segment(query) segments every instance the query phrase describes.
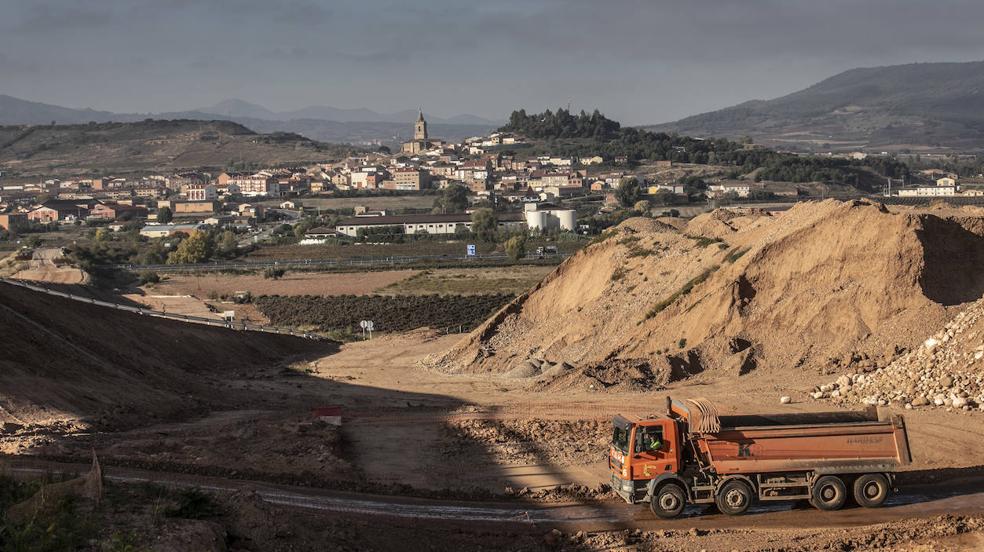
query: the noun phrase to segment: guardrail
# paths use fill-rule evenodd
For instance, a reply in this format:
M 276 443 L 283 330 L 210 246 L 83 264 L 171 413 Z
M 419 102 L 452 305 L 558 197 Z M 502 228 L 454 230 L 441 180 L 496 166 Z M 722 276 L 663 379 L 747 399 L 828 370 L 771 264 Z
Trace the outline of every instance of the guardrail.
M 432 262 L 447 262 L 462 263 L 473 262 L 477 264 L 494 264 L 503 263 L 530 264 L 543 260 L 565 259 L 568 255 L 560 253 L 533 255 L 516 263 L 508 256 L 500 253 L 479 256 L 449 255 L 394 256 L 386 257 L 360 257 L 344 259 L 282 259 L 262 261 L 212 262 L 211 263 L 191 264 L 140 265 L 132 264 L 123 264 L 113 265 L 113 268 L 134 271 L 176 272 L 237 270 L 260 270 L 270 268 L 360 268 L 398 266 Z
M 140 315 L 224 328 L 240 331 L 252 331 L 292 336 L 316 340 L 324 340 L 322 336 L 308 332 L 300 332 L 284 328 L 251 324 L 240 322 L 232 322 L 201 317 L 162 312 L 94 299 L 59 291 L 28 283 L 24 280 L 0 278 L 0 282 L 51 295 L 76 301 L 133 313 Z

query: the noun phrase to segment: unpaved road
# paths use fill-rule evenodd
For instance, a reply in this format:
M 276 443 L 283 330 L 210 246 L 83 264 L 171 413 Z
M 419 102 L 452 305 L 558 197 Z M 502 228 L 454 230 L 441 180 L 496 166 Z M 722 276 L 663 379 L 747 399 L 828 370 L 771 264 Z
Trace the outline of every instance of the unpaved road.
M 877 509 L 850 508 L 834 512 L 819 512 L 811 508 L 799 508 L 789 503 L 759 505 L 743 516 L 725 516 L 703 507 L 690 507 L 679 520 L 656 520 L 645 506 L 630 506 L 620 502 L 536 503 L 518 501 L 459 501 L 354 493 L 271 484 L 263 482 L 104 466 L 104 476 L 107 480 L 124 483 L 152 483 L 222 493 L 253 491 L 264 501 L 277 505 L 346 515 L 375 516 L 488 524 L 516 524 L 528 526 L 559 527 L 565 530 L 599 531 L 629 529 L 776 529 L 792 527 L 825 529 L 863 526 L 906 519 L 944 515 L 979 515 L 984 513 L 984 478 L 969 482 L 914 487 L 890 498 L 885 507 Z M 8 460 L 4 468 L 13 474 L 30 475 L 60 473 L 84 473 L 90 468 L 86 465 L 34 460 L 21 457 Z

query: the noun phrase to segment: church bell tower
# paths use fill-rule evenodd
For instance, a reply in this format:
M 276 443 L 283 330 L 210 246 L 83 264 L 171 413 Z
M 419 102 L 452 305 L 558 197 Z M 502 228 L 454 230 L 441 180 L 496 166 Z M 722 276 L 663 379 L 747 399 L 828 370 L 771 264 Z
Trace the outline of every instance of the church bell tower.
M 418 118 L 415 124 L 414 135 L 414 141 L 425 141 L 428 139 L 427 128 L 427 124 L 425 120 L 422 111 L 420 109 Z

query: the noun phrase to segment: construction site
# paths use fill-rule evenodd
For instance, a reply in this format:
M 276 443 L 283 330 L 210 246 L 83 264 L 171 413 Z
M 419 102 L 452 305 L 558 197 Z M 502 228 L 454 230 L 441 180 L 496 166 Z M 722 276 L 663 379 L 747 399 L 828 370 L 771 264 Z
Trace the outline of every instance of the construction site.
M 984 208 L 951 206 L 887 207 L 875 201 L 798 202 L 787 210 L 720 209 L 691 218 L 632 218 L 606 231 L 469 332 L 455 335 L 424 327 L 343 343 L 310 334 L 288 335 L 150 316 L 0 282 L 0 475 L 6 479 L 0 498 L 10 528 L 53 515 L 69 496 L 74 518 L 87 519 L 88 550 L 222 551 L 375 550 L 571 550 L 641 551 L 972 550 L 984 548 Z M 711 501 L 687 500 L 673 519 L 660 518 L 641 497 L 630 505 L 613 483 L 613 419 L 642 424 L 666 415 L 667 397 L 711 405 L 721 421 L 744 415 L 798 427 L 869 411 L 871 422 L 896 423 L 899 463 L 891 467 L 891 491 L 879 508 L 863 508 L 852 501 L 824 512 L 813 498 L 755 502 L 731 516 Z M 84 288 L 84 274 L 60 282 Z M 0 542 L 17 543 L 17 533 L 0 533 Z M 382 287 L 399 281 L 376 275 Z

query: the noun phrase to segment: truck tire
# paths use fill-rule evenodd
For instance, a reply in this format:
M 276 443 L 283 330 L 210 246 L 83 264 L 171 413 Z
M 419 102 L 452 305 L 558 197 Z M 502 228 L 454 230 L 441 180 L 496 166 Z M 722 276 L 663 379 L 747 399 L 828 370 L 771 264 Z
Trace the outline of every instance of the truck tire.
M 889 483 L 886 477 L 880 474 L 865 474 L 856 479 L 853 486 L 853 496 L 858 505 L 863 507 L 870 508 L 881 506 L 889 495 Z
M 667 483 L 658 489 L 653 495 L 650 504 L 652 512 L 658 517 L 666 519 L 673 518 L 679 515 L 683 510 L 686 504 L 686 495 L 683 489 L 678 485 L 674 483 Z
M 845 484 L 838 476 L 827 475 L 819 478 L 814 482 L 811 494 L 812 495 L 811 502 L 817 509 L 828 511 L 840 509 L 845 504 L 847 497 L 847 489 Z
M 746 512 L 750 506 L 753 500 L 753 494 L 751 489 L 748 484 L 743 481 L 737 480 L 732 480 L 725 483 L 718 492 L 716 497 L 715 502 L 719 511 L 727 515 L 740 515 Z

